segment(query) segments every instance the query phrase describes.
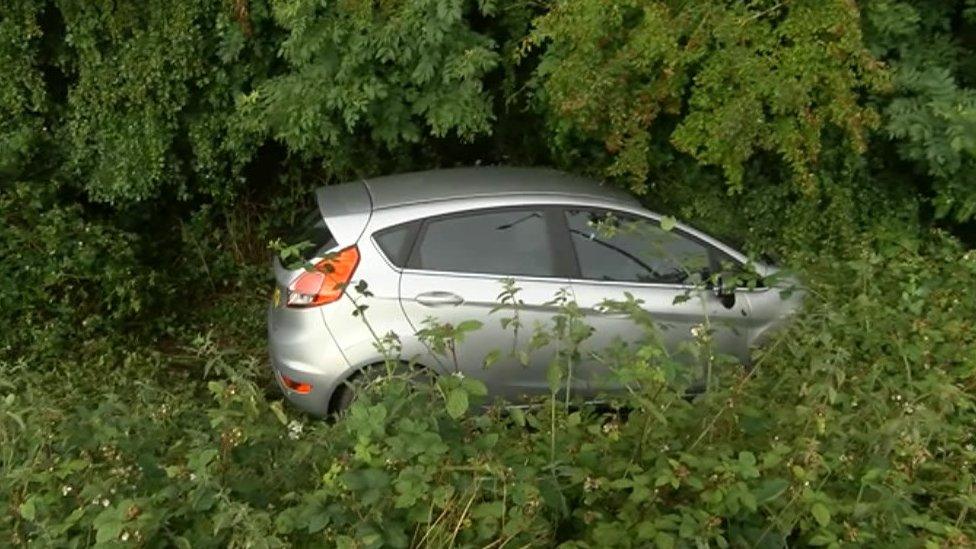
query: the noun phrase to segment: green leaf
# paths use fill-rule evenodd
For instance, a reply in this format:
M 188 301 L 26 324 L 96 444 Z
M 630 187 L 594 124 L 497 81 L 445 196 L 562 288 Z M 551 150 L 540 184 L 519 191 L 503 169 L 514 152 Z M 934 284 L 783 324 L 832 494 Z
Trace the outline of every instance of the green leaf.
M 127 509 L 131 502 L 129 501 L 123 501 L 116 506 L 105 509 L 96 516 L 92 524 L 96 531 L 96 542 L 103 543 L 117 538 L 124 525 L 123 513 L 122 509 Z
M 824 504 L 817 502 L 811 508 L 811 513 L 818 523 L 823 527 L 827 526 L 830 522 L 831 518 L 830 512 Z
M 463 388 L 455 388 L 448 393 L 446 404 L 446 408 L 448 413 L 452 418 L 457 419 L 464 415 L 467 410 L 469 405 L 468 400 L 468 394 Z
M 501 501 L 492 501 L 479 504 L 472 508 L 471 515 L 472 518 L 478 519 L 487 517 L 500 518 L 504 515 L 505 509 Z
M 508 409 L 510 415 L 513 421 L 517 426 L 522 427 L 526 426 L 526 419 L 524 411 L 521 408 L 513 407 Z
M 827 533 L 820 533 L 815 535 L 808 540 L 807 544 L 811 546 L 821 546 L 828 545 L 835 541 L 835 537 Z
M 283 410 L 281 401 L 275 401 L 270 404 L 270 408 L 275 416 L 282 425 L 287 425 L 288 421 L 286 416 Z
M 657 530 L 653 522 L 645 520 L 637 525 L 636 534 L 638 539 L 643 540 L 647 540 L 653 538 L 657 534 Z
M 488 392 L 487 387 L 482 381 L 474 378 L 466 377 L 461 380 L 461 386 L 468 394 L 476 396 L 487 396 Z
M 458 324 L 455 329 L 458 334 L 462 334 L 480 329 L 483 325 L 482 321 L 474 320 L 467 320 Z
M 30 498 L 18 507 L 20 515 L 26 520 L 31 521 L 35 520 L 36 512 L 36 508 L 34 502 L 34 498 Z
M 84 515 L 86 511 L 85 507 L 78 507 L 66 518 L 62 522 L 58 527 L 54 529 L 59 535 L 62 535 L 73 527 Z
M 657 547 L 664 549 L 672 549 L 675 545 L 675 540 L 673 536 L 667 533 L 660 532 L 655 535 L 655 543 Z
M 789 487 L 790 483 L 786 480 L 779 478 L 775 478 L 766 480 L 760 484 L 758 488 L 753 492 L 758 504 L 763 504 L 778 497 Z
M 668 232 L 675 228 L 677 222 L 675 218 L 670 216 L 662 216 L 660 220 L 660 225 L 661 229 Z
M 567 422 L 568 426 L 573 427 L 577 426 L 581 423 L 582 419 L 581 412 L 577 411 L 570 414 L 567 418 Z
M 548 385 L 551 392 L 556 392 L 559 390 L 563 376 L 563 370 L 557 359 L 553 361 L 548 365 L 546 374 Z
M 492 365 L 497 362 L 501 355 L 501 353 L 499 350 L 495 349 L 486 354 L 483 363 L 483 367 L 486 369 Z

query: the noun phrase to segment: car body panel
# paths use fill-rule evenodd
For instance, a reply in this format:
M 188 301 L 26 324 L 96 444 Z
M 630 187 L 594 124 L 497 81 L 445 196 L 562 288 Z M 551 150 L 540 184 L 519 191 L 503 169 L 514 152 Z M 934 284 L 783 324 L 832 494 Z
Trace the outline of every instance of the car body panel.
M 750 316 L 750 306 L 747 296 L 748 290 L 738 290 L 734 305 L 727 309 L 712 292 L 679 285 L 653 284 L 640 285 L 573 279 L 571 283 L 577 303 L 584 312 L 586 322 L 594 328 L 594 334 L 583 343 L 584 354 L 593 353 L 608 348 L 617 338 L 628 344 L 639 343 L 649 335 L 626 315 L 612 312 L 600 312 L 599 305 L 606 300 L 627 301 L 626 293 L 641 303 L 641 308 L 649 313 L 661 342 L 672 356 L 695 367 L 694 361 L 681 348 L 681 343 L 692 341 L 694 331 L 705 329 L 706 320 L 711 331 L 712 345 L 715 352 L 734 356 L 743 361 L 748 360 L 747 327 L 743 324 Z M 608 369 L 592 359 L 584 362 L 577 376 L 577 390 L 588 395 L 611 388 Z M 698 373 L 691 371 L 693 379 Z
M 401 303 L 415 333 L 424 328 L 426 319 L 430 318 L 438 323 L 456 326 L 467 320 L 478 320 L 483 324 L 477 331 L 467 334 L 464 340 L 456 345 L 457 360 L 452 356 L 440 356 L 429 350 L 425 356 L 429 362 L 437 361 L 440 373 L 458 372 L 484 381 L 492 395 L 512 399 L 539 394 L 547 391 L 545 372 L 552 349 L 551 345 L 530 354 L 528 364 L 523 365 L 512 351 L 524 346 L 536 325 L 547 325 L 559 308 L 550 303 L 560 290 L 569 288 L 568 279 L 511 277 L 521 301 L 519 316 L 524 328 L 517 335 L 512 327 L 505 329 L 500 321 L 511 313 L 503 309 L 491 314 L 498 305 L 498 297 L 504 288 L 502 276 L 404 270 L 401 279 Z M 440 292 L 461 297 L 461 302 L 423 303 L 422 296 Z M 494 353 L 496 359 L 486 367 L 485 358 Z M 416 339 L 415 334 L 405 338 Z
M 505 197 L 515 197 L 517 202 L 522 197 L 545 195 L 591 200 L 611 200 L 614 204 L 640 205 L 635 199 L 621 190 L 595 183 L 584 178 L 549 169 L 504 167 L 473 167 L 435 170 L 393 175 L 369 179 L 365 181 L 373 201 L 373 211 L 415 205 L 454 202 L 453 207 L 464 207 L 468 200 L 484 198 L 490 201 Z
M 331 392 L 344 372 L 348 369 L 349 363 L 324 319 L 321 309 L 292 309 L 272 303 L 268 311 L 269 353 L 276 380 L 287 399 L 304 411 L 317 415 L 327 414 Z M 308 394 L 300 394 L 283 385 L 282 374 L 298 382 L 311 384 L 314 390 Z

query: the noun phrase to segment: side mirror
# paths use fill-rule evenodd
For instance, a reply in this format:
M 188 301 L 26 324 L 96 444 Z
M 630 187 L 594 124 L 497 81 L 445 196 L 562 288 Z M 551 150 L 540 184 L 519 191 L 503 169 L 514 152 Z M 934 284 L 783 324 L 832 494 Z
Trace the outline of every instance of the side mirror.
M 735 305 L 736 299 L 735 287 L 727 287 L 725 281 L 721 275 L 716 275 L 710 286 L 716 297 L 726 309 L 730 309 Z

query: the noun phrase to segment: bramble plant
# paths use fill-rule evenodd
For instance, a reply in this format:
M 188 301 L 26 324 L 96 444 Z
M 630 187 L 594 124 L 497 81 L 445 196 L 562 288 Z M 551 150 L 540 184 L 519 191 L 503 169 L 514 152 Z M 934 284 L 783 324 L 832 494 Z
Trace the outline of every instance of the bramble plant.
M 971 323 L 974 301 L 959 299 L 976 278 L 976 257 L 935 235 L 928 241 L 906 242 L 893 230 L 810 282 L 813 301 L 792 327 L 767 346 L 749 369 L 727 363 L 715 368 L 711 390 L 690 399 L 685 391 L 700 375 L 656 341 L 654 321 L 634 301 L 615 304 L 648 328 L 648 339 L 636 346 L 619 345 L 599 352 L 624 388 L 599 409 L 579 402 L 566 407 L 571 367 L 586 331 L 566 296 L 547 337 L 561 349 L 551 367 L 553 389 L 543 406 L 520 409 L 483 401 L 484 387 L 472 378 L 446 374 L 432 387 L 399 375 L 383 376 L 365 387 L 340 422 L 309 421 L 281 405 L 259 360 L 260 336 L 252 338 L 253 350 L 225 346 L 220 333 L 190 338 L 174 352 L 116 351 L 110 336 L 76 358 L 90 365 L 88 370 L 30 371 L 23 362 L 3 362 L 4 380 L 24 380 L 17 392 L 5 381 L 2 430 L 5 504 L 16 510 L 1 523 L 15 542 L 99 541 L 246 544 L 326 543 L 341 546 L 482 545 L 493 542 L 618 546 L 743 543 L 753 545 L 931 542 L 964 545 L 971 539 L 973 432 L 976 408 L 967 386 L 973 382 L 973 354 L 957 351 L 976 348 Z M 95 394 L 106 396 L 96 407 L 85 406 Z

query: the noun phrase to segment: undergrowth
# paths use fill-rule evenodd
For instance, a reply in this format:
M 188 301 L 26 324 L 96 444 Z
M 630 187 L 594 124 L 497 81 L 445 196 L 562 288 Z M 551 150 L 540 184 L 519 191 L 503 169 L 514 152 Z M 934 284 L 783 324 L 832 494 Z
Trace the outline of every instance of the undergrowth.
M 4 544 L 174 546 L 498 547 L 560 544 L 564 547 L 868 545 L 970 546 L 975 541 L 974 494 L 976 354 L 976 256 L 938 232 L 914 239 L 894 229 L 876 231 L 846 256 L 807 265 L 808 307 L 756 356 L 750 368 L 728 363 L 717 369 L 710 391 L 691 399 L 685 394 L 690 375 L 650 337 L 642 346 L 604 351 L 625 390 L 596 407 L 569 400 L 562 389 L 574 351 L 587 332 L 571 329 L 580 319 L 569 301 L 548 335 L 565 343 L 553 366 L 551 396 L 526 409 L 489 401 L 479 381 L 450 374 L 423 386 L 396 372 L 374 381 L 338 422 L 315 420 L 289 408 L 272 384 L 264 349 L 262 281 L 257 273 L 199 310 L 162 340 L 105 332 L 74 346 L 52 350 L 46 340 L 4 357 L 0 367 L 0 534 Z

